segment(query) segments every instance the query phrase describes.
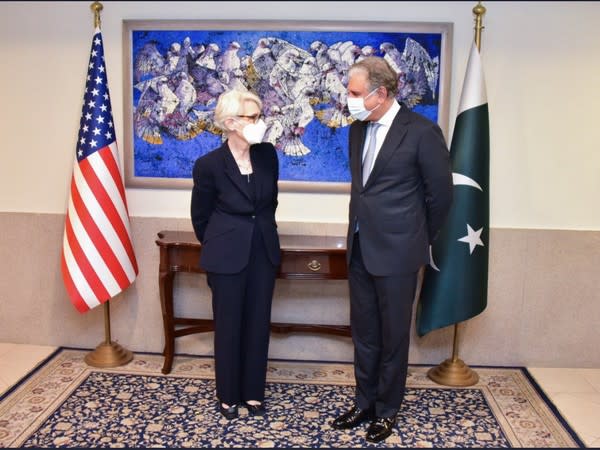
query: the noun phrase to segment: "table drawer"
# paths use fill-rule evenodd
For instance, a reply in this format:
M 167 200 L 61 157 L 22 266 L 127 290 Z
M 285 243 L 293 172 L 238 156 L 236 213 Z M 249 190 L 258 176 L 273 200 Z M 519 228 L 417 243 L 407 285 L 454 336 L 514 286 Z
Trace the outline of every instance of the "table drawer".
M 341 254 L 309 253 L 305 252 L 299 253 L 287 252 L 283 255 L 278 277 L 286 279 L 346 279 L 346 274 L 345 255 Z

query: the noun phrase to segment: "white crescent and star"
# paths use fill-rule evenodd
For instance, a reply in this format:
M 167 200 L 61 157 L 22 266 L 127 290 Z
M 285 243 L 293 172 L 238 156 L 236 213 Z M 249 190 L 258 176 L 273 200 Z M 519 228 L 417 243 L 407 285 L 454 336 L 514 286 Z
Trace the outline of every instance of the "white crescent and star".
M 457 240 L 460 242 L 468 243 L 470 254 L 472 254 L 477 245 L 485 246 L 480 237 L 483 230 L 483 227 L 476 231 L 467 223 L 467 235 Z M 473 187 L 483 192 L 483 190 L 477 182 L 471 178 L 459 173 L 452 173 L 453 185 L 464 185 Z M 432 251 L 432 247 L 431 244 L 429 248 L 430 258 L 430 266 L 435 270 L 439 272 L 440 270 L 434 262 Z
M 458 115 L 465 111 L 487 103 L 487 97 L 484 80 L 479 51 L 475 42 L 473 42 L 470 53 L 458 110 Z M 472 254 L 477 245 L 485 246 L 480 237 L 483 227 L 475 232 L 468 223 L 467 226 L 467 235 L 457 240 L 469 244 L 470 254 Z M 481 186 L 474 180 L 464 175 L 457 173 L 453 173 L 453 184 L 469 186 L 478 189 L 483 192 Z M 432 249 L 430 245 L 430 264 L 433 269 L 439 272 L 440 271 L 433 261 Z

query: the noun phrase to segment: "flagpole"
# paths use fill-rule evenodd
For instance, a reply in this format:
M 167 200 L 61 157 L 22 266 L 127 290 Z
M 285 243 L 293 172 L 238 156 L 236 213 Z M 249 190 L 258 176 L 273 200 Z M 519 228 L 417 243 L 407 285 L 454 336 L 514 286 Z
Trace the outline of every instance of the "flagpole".
M 110 318 L 110 311 L 109 300 L 103 304 L 104 311 L 105 341 L 97 346 L 95 350 L 86 355 L 84 359 L 87 364 L 91 366 L 104 368 L 109 367 L 117 367 L 125 364 L 133 359 L 134 354 L 117 343 L 111 341 Z M 94 28 L 100 28 L 100 12 L 104 6 L 99 2 L 95 0 L 90 7 L 94 14 Z
M 479 379 L 478 374 L 462 361 L 458 356 L 458 331 L 459 323 L 454 323 L 454 330 L 452 358 L 446 360 L 437 366 L 430 369 L 427 374 L 430 379 L 439 384 L 450 386 L 470 386 L 477 383 Z M 478 49 L 481 50 L 481 33 L 483 28 L 482 21 L 486 8 L 479 2 L 472 10 L 475 17 L 475 43 Z
M 105 341 L 97 346 L 96 349 L 85 356 L 85 362 L 90 366 L 103 368 L 110 367 L 116 367 L 129 363 L 133 358 L 133 353 L 111 340 L 110 323 L 110 309 L 109 305 L 110 301 L 106 301 L 103 305 L 104 309 Z

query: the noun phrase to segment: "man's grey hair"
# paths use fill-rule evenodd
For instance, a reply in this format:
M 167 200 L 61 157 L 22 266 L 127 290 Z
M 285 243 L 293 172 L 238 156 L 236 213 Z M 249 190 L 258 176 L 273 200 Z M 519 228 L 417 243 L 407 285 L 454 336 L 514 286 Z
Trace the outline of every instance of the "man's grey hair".
M 353 65 L 349 71 L 349 78 L 356 72 L 361 72 L 366 75 L 370 91 L 382 86 L 387 89 L 388 98 L 397 96 L 398 90 L 398 76 L 396 73 L 385 59 L 380 57 L 370 56 L 372 57 L 367 57 Z

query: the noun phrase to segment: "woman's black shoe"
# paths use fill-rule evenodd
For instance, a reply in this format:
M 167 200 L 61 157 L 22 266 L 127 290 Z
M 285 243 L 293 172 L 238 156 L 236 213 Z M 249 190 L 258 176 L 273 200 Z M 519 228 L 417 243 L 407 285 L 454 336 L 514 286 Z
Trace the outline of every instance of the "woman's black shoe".
M 229 408 L 225 408 L 222 403 L 219 402 L 218 405 L 220 413 L 227 419 L 230 420 L 235 418 L 238 417 L 238 406 L 236 405 L 230 406 Z
M 249 415 L 256 416 L 262 416 L 266 414 L 266 411 L 264 406 L 263 403 L 255 404 L 250 404 L 246 402 L 245 403 L 245 407 L 247 408 Z

